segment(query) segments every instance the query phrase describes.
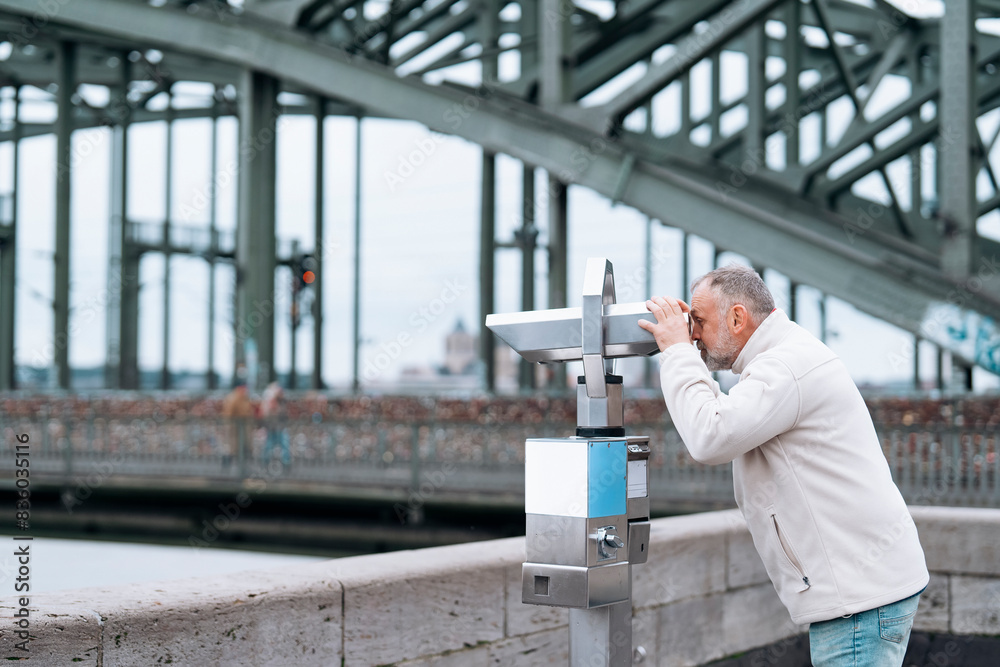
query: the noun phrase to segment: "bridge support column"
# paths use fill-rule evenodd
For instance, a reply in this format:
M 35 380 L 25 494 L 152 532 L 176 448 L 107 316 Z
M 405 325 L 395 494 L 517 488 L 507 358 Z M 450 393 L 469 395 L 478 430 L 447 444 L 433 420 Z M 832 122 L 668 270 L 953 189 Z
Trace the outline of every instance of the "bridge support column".
M 535 167 L 524 163 L 522 173 L 522 226 L 520 230 L 520 237 L 522 253 L 522 310 L 526 312 L 535 310 L 535 257 L 537 230 L 535 226 Z M 519 362 L 519 388 L 527 394 L 536 387 L 535 364 L 521 358 Z
M 572 26 L 571 21 L 575 8 L 571 0 L 540 0 L 538 21 L 540 73 L 540 95 L 541 107 L 553 112 L 570 99 L 570 71 L 567 64 L 566 56 L 570 51 Z M 549 265 L 548 309 L 566 307 L 567 273 L 567 195 L 568 185 L 559 180 L 554 173 L 549 172 L 547 185 L 549 240 L 548 254 Z M 552 378 L 550 387 L 561 393 L 568 390 L 565 364 L 552 364 Z
M 3 211 L 0 209 L 0 224 L 8 225 L 0 231 L 0 391 L 11 390 L 16 387 L 15 366 L 15 325 L 17 224 L 18 218 L 17 206 L 20 141 L 20 88 L 16 85 L 13 89 L 13 107 L 12 158 L 11 162 L 12 178 L 10 213 L 9 219 L 3 220 Z
M 746 31 L 748 46 L 747 58 L 748 72 L 748 87 L 747 98 L 748 118 L 746 132 L 745 157 L 756 163 L 758 160 L 762 163 L 766 162 L 764 150 L 765 142 L 765 121 L 767 114 L 766 99 L 767 79 L 765 71 L 766 53 L 766 36 L 763 22 L 752 24 Z M 797 104 L 798 96 L 788 92 L 789 99 L 794 100 L 793 104 Z M 718 129 L 716 126 L 713 130 L 713 142 L 718 140 Z M 716 55 L 713 59 L 713 66 L 717 66 L 721 63 Z M 717 96 L 713 101 L 713 105 L 722 105 Z M 719 94 L 714 89 L 713 94 Z
M 239 107 L 240 117 L 239 129 L 240 151 L 236 264 L 237 277 L 236 366 L 245 364 L 252 389 L 260 390 L 273 380 L 275 302 L 274 283 L 276 242 L 275 237 L 276 150 L 278 80 L 268 75 L 247 69 L 242 76 Z
M 495 278 L 495 254 L 496 250 L 495 229 L 495 193 L 496 189 L 495 170 L 495 154 L 484 150 L 482 157 L 480 261 L 480 322 L 486 322 L 486 316 L 494 312 Z M 488 392 L 494 392 L 496 387 L 495 379 L 495 342 L 492 332 L 481 326 L 480 331 L 480 349 L 484 367 L 484 389 Z
M 496 343 L 493 333 L 483 325 L 488 315 L 494 312 L 495 296 L 495 268 L 496 246 L 495 224 L 496 208 L 496 153 L 484 149 L 482 155 L 480 264 L 480 344 L 484 370 L 484 390 L 493 394 L 496 388 Z M 498 8 L 495 0 L 482 0 L 482 35 L 484 54 L 482 61 L 482 78 L 485 84 L 495 81 L 498 76 L 498 62 L 495 52 L 498 36 Z
M 549 222 L 548 257 L 549 280 L 548 285 L 548 309 L 567 307 L 567 270 L 568 202 L 568 187 L 550 174 L 548 178 L 548 218 Z M 566 364 L 552 364 L 552 383 L 549 387 L 560 393 L 568 391 Z
M 798 108 L 800 96 L 799 76 L 802 52 L 800 30 L 802 5 L 798 2 L 788 2 L 782 10 L 786 28 L 783 50 L 785 62 L 785 71 L 782 77 L 786 93 L 785 116 L 790 121 L 786 124 L 785 137 L 785 161 L 786 169 L 799 165 L 800 140 L 799 125 L 800 121 Z
M 978 138 L 975 120 L 976 99 L 975 94 L 975 61 L 974 36 L 975 0 L 953 0 L 941 19 L 940 124 L 942 139 L 939 143 L 940 215 L 945 227 L 941 259 L 943 271 L 955 280 L 967 277 L 971 272 L 976 234 L 977 211 L 975 194 L 976 156 L 974 140 Z
M 172 180 L 174 150 L 173 143 L 173 133 L 172 92 L 168 87 L 167 94 L 166 121 L 166 136 L 165 143 L 166 153 L 165 176 L 165 207 L 163 229 L 163 259 L 164 265 L 163 288 L 163 320 L 162 363 L 160 388 L 165 390 L 171 388 L 171 379 L 169 366 L 170 356 L 170 317 L 171 271 L 171 248 L 170 233 L 172 213 Z
M 355 394 L 360 392 L 359 356 L 361 343 L 360 322 L 360 291 L 361 269 L 361 234 L 362 208 L 362 141 L 363 137 L 361 116 L 357 116 L 356 123 L 355 156 L 355 182 L 354 203 L 355 207 L 354 234 L 354 269 L 353 292 L 353 353 L 352 364 L 353 372 L 352 389 Z
M 712 141 L 718 141 L 720 137 L 721 117 L 722 113 L 721 106 L 721 49 L 712 52 L 709 59 L 711 64 L 710 89 L 710 99 L 709 124 Z M 754 122 L 754 114 L 751 109 L 748 114 L 748 131 Z M 752 70 L 754 56 L 751 48 L 748 58 Z M 747 32 L 752 44 L 754 30 L 752 26 Z M 751 77 L 749 85 L 752 92 L 753 78 Z M 752 141 L 749 141 L 747 148 L 752 149 Z
M 219 249 L 218 240 L 216 203 L 218 152 L 218 123 L 220 90 L 216 88 L 212 109 L 210 163 L 209 174 L 210 184 L 208 196 L 209 204 L 209 241 L 210 245 L 208 257 L 209 269 L 207 328 L 208 349 L 207 355 L 206 388 L 210 390 L 217 388 L 217 380 L 215 372 L 215 316 L 216 262 Z
M 120 301 L 121 305 L 120 320 L 120 389 L 138 389 L 140 385 L 140 377 L 138 365 L 138 319 L 140 255 L 134 245 L 126 242 L 123 248 L 121 268 L 122 278 Z
M 127 99 L 130 70 L 130 62 L 125 52 L 119 56 L 120 62 L 120 78 L 118 84 L 110 90 L 112 97 L 122 101 L 115 108 L 121 115 L 111 130 L 112 138 L 111 144 L 110 203 L 107 288 L 108 300 L 106 315 L 106 339 L 105 386 L 112 389 L 135 388 L 127 386 L 123 356 L 125 349 L 123 334 L 127 327 L 124 320 L 123 297 L 127 282 L 137 280 L 137 275 L 126 275 L 124 260 L 126 244 L 128 136 L 130 113 Z
M 538 66 L 541 46 L 538 42 L 539 10 L 539 0 L 521 0 L 520 4 L 521 10 L 520 26 L 521 44 L 519 49 L 520 53 L 520 72 L 523 77 Z
M 53 359 L 56 376 L 56 386 L 61 389 L 69 389 L 71 385 L 71 376 L 68 358 L 69 342 L 70 249 L 72 157 L 73 107 L 72 98 L 76 90 L 75 74 L 76 44 L 62 41 L 57 48 L 58 85 L 57 102 L 56 137 L 55 238 L 54 269 L 54 291 L 53 306 L 54 314 Z
M 323 306 L 324 258 L 325 254 L 324 231 L 324 217 L 325 199 L 324 195 L 325 165 L 325 133 L 326 99 L 321 96 L 316 99 L 315 132 L 315 156 L 314 174 L 315 178 L 314 211 L 314 256 L 316 280 L 312 286 L 313 294 L 312 316 L 313 320 L 313 360 L 311 380 L 311 389 L 322 389 L 324 385 L 322 378 Z

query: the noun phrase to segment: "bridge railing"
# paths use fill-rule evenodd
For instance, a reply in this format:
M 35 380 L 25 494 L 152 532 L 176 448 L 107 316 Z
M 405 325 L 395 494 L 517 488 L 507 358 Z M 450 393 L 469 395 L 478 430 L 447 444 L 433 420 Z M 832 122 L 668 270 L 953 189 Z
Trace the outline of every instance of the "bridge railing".
M 503 496 L 514 501 L 523 494 L 524 440 L 530 437 L 563 437 L 573 432 L 573 426 L 560 423 L 487 425 L 463 422 L 324 419 L 319 413 L 308 419 L 233 420 L 216 417 L 140 418 L 100 415 L 50 416 L 42 413 L 32 417 L 0 417 L 4 449 L 12 448 L 16 432 L 30 436 L 32 475 L 71 482 L 90 477 L 136 476 L 158 478 L 243 479 L 256 476 L 350 487 L 391 489 L 441 499 L 456 495 Z M 879 428 L 883 447 L 892 475 L 907 501 L 913 504 L 1000 507 L 1000 435 L 994 431 L 953 426 Z M 631 426 L 629 433 L 649 435 L 652 451 L 649 467 L 651 498 L 662 504 L 692 503 L 725 506 L 734 505 L 731 466 L 705 466 L 691 459 L 674 428 L 667 421 Z M 0 468 L 13 467 L 13 457 L 4 456 Z

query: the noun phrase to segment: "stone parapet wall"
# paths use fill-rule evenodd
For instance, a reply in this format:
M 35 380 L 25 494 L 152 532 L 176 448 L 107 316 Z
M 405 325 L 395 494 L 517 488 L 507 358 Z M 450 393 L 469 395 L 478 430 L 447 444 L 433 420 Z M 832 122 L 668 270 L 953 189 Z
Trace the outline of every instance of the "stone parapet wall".
M 340 559 L 280 570 L 31 596 L 29 654 L 17 650 L 12 620 L 0 625 L 1 657 L 28 657 L 46 665 L 297 665 L 518 666 L 567 664 L 568 635 L 566 610 L 523 605 L 520 601 L 520 565 L 524 557 L 524 538 L 511 539 Z M 724 511 L 654 520 L 651 527 L 650 562 L 634 569 L 634 643 L 647 651 L 646 665 L 697 665 L 763 645 L 779 653 L 783 642 L 806 630 L 792 623 L 774 593 L 738 512 Z M 1000 510 L 916 507 L 912 509 L 933 575 L 918 612 L 916 629 L 964 635 L 1000 635 Z M 3 616 L 13 618 L 18 600 L 5 597 Z

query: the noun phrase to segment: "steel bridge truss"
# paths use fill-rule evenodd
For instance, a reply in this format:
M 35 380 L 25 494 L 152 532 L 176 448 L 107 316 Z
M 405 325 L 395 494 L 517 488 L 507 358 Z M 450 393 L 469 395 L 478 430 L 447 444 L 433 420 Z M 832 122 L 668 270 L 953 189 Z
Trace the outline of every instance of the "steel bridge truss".
M 582 185 L 662 221 L 783 273 L 795 284 L 809 284 L 949 350 L 955 359 L 1000 373 L 1000 244 L 978 233 L 999 207 L 1000 47 L 997 0 L 954 0 L 941 17 L 920 18 L 885 0 L 739 0 L 603 2 L 599 0 L 245 0 L 237 6 L 214 0 L 54 2 L 49 12 L 33 2 L 0 0 L 0 33 L 13 46 L 6 61 L 0 61 L 0 84 L 46 88 L 56 81 L 60 116 L 52 125 L 0 128 L 0 141 L 55 131 L 64 159 L 72 128 L 192 116 L 239 115 L 242 142 L 272 131 L 276 112 L 405 118 L 483 146 L 481 305 L 484 315 L 493 310 L 495 155 L 502 152 L 524 162 L 524 225 L 518 237 L 528 276 L 533 275 L 535 212 L 544 212 L 549 230 L 550 308 L 566 305 L 567 186 Z M 274 266 L 273 154 L 241 167 L 237 266 Z M 144 103 L 177 81 L 208 81 L 220 90 L 210 107 L 152 111 Z M 95 107 L 71 93 L 83 81 L 118 90 L 127 110 Z M 247 318 L 252 304 L 269 297 L 268 281 L 248 278 L 238 284 L 238 317 Z M 273 357 L 273 320 L 250 331 L 263 360 Z M 492 386 L 492 338 L 483 335 L 488 384 Z M 534 193 L 535 168 L 548 172 L 547 192 Z M 62 237 L 69 210 L 57 215 L 57 257 Z M 65 324 L 58 316 L 60 273 L 57 267 L 57 334 Z M 526 287 L 523 307 L 535 307 Z

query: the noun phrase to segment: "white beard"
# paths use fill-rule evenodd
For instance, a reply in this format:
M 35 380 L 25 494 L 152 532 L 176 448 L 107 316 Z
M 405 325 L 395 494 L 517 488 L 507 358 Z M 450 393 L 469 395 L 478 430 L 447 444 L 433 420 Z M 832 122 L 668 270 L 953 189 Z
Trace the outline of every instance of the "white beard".
M 731 334 L 727 329 L 723 329 L 720 333 L 718 344 L 711 351 L 704 347 L 701 340 L 698 343 L 702 358 L 708 369 L 712 371 L 730 370 L 739 353 L 739 343 Z

